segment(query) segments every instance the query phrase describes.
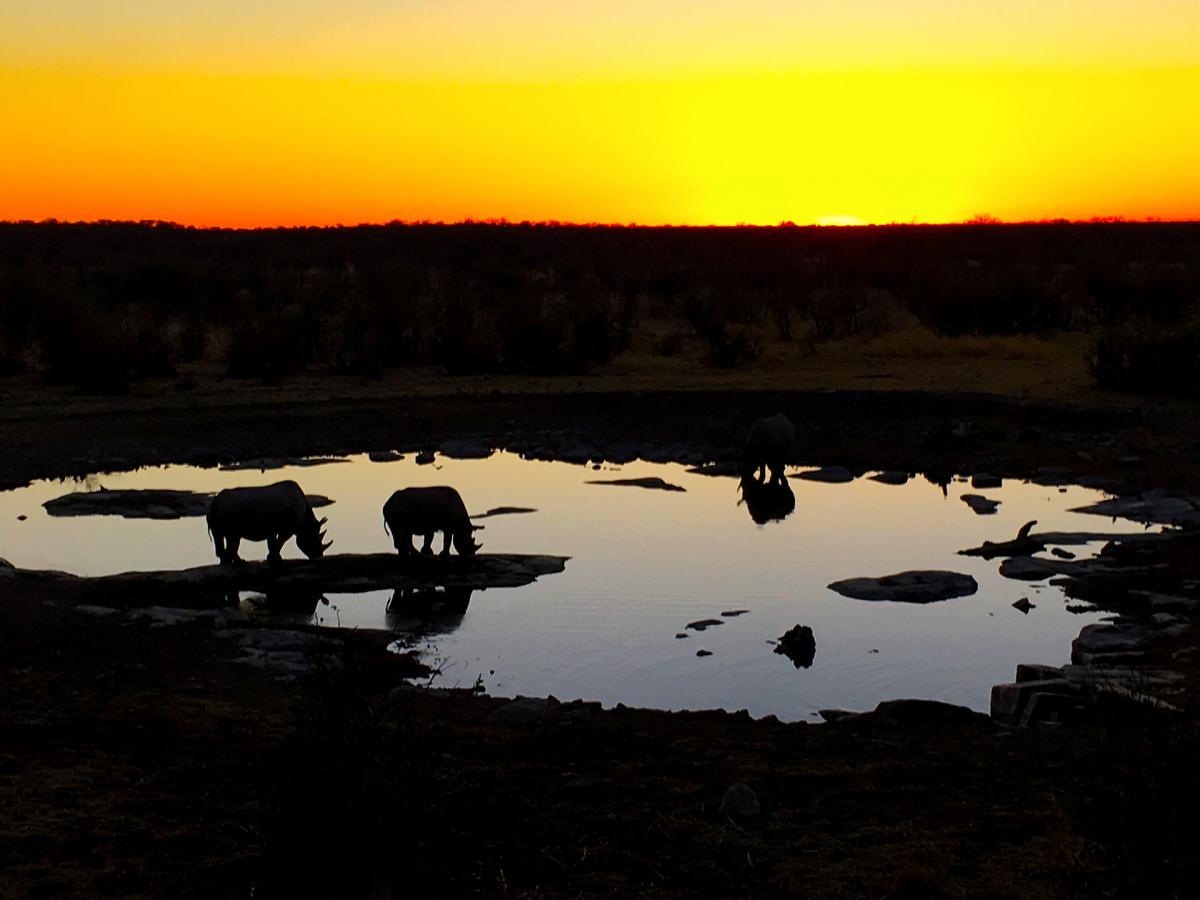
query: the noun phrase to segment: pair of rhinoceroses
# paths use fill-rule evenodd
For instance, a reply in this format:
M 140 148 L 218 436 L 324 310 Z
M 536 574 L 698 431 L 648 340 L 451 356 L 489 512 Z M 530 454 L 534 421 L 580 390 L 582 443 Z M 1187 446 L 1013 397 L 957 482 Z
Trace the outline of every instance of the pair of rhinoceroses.
M 284 481 L 269 486 L 234 488 L 221 491 L 212 501 L 207 516 L 208 527 L 221 563 L 237 562 L 240 540 L 267 541 L 269 560 L 278 562 L 283 545 L 294 535 L 299 549 L 310 558 L 320 557 L 333 542 L 324 542 L 324 518 L 317 519 L 302 489 L 295 481 Z M 480 545 L 473 540 L 473 526 L 460 495 L 453 487 L 409 487 L 393 493 L 383 507 L 383 519 L 398 552 L 405 556 L 416 552 L 411 539 L 416 535 L 424 536 L 423 553 L 430 553 L 435 532 L 443 533 L 442 555 L 448 555 L 452 545 L 462 555 L 473 556 Z M 783 414 L 757 420 L 750 429 L 742 456 L 743 491 L 764 481 L 769 469 L 771 485 L 784 484 L 784 472 L 794 450 L 794 426 Z
M 239 562 L 238 550 L 241 540 L 267 541 L 269 561 L 278 562 L 283 545 L 294 535 L 298 548 L 309 558 L 321 557 L 333 541 L 325 542 L 324 519 L 316 517 L 303 491 L 297 483 L 289 480 L 266 486 L 224 489 L 212 500 L 207 515 L 208 528 L 221 564 Z M 394 492 L 383 507 L 384 527 L 391 535 L 397 551 L 403 555 L 417 553 L 411 539 L 416 535 L 424 536 L 423 552 L 431 552 L 434 533 L 443 533 L 442 555 L 448 555 L 452 544 L 461 555 L 473 556 L 479 547 L 471 535 L 477 526 L 472 525 L 461 497 L 453 487 L 408 487 Z

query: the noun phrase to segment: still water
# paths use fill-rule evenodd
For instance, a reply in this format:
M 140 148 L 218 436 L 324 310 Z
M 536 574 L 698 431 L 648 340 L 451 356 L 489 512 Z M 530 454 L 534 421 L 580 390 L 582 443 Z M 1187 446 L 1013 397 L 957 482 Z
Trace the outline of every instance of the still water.
M 322 510 L 335 553 L 392 551 L 379 511 L 392 490 L 411 485 L 453 484 L 473 513 L 504 506 L 535 508 L 535 513 L 489 517 L 477 536 L 485 553 L 528 553 L 570 556 L 566 570 L 524 588 L 474 591 L 466 607 L 425 620 L 385 612 L 391 593 L 330 594 L 312 618 L 328 627 L 389 629 L 441 667 L 435 685 L 482 685 L 493 695 L 546 695 L 669 709 L 728 708 L 790 720 L 813 719 L 818 708 L 866 709 L 885 699 L 920 696 L 987 710 L 991 685 L 1011 680 L 1018 662 L 1066 664 L 1073 636 L 1099 613 L 1070 613 L 1058 588 L 1003 579 L 995 561 L 957 555 L 956 550 L 1012 537 L 1023 522 L 1037 518 L 1039 531 L 1142 531 L 1138 524 L 1068 512 L 1103 497 L 1098 491 L 1009 482 L 997 490 L 973 491 L 965 482 L 950 483 L 948 493 L 919 477 L 897 487 L 862 478 L 842 485 L 791 479 L 796 509 L 786 520 L 756 525 L 739 499 L 736 479 L 691 474 L 681 465 L 638 462 L 599 469 L 565 463 L 530 461 L 503 452 L 486 459 L 373 462 L 362 456 L 335 464 L 259 472 L 169 466 L 66 482 L 43 482 L 0 494 L 0 554 L 19 567 L 57 569 L 88 575 L 212 564 L 215 560 L 203 517 L 164 521 L 100 517 L 52 518 L 40 504 L 73 490 L 166 488 L 205 491 L 295 478 L 307 492 L 330 496 L 335 504 Z M 825 588 L 831 581 L 914 569 L 945 569 L 975 576 L 977 594 L 926 605 L 866 602 L 840 596 Z M 798 623 L 813 628 L 817 651 L 811 668 L 797 668 L 769 643 Z M 589 484 L 595 479 L 659 477 L 684 492 Z M 978 516 L 959 498 L 977 492 L 1002 502 L 995 515 Z M 747 611 L 703 632 L 687 631 L 686 624 L 737 610 Z M 265 557 L 265 544 L 242 544 L 245 559 Z M 1023 596 L 1037 605 L 1027 616 L 1010 605 Z M 1098 545 L 1068 548 L 1082 557 L 1098 551 Z M 291 541 L 284 557 L 299 556 Z

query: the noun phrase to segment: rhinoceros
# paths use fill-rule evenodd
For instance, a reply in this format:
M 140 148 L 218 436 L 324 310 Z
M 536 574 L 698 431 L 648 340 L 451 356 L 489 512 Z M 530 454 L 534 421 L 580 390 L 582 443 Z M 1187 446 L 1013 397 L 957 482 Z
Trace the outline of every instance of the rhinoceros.
M 222 564 L 240 561 L 238 551 L 240 540 L 267 541 L 269 561 L 279 562 L 281 549 L 288 539 L 295 535 L 298 548 L 311 559 L 321 557 L 332 542 L 323 542 L 325 518 L 316 518 L 303 491 L 297 483 L 289 480 L 266 486 L 224 489 L 211 501 L 207 515 L 208 529 L 213 540 L 218 558 Z
M 744 479 L 756 477 L 762 481 L 769 467 L 772 482 L 783 483 L 786 466 L 793 456 L 795 432 L 792 422 L 783 414 L 779 413 L 772 416 L 755 421 L 748 434 L 741 461 L 741 474 Z
M 397 551 L 405 556 L 416 552 L 412 542 L 412 536 L 421 535 L 425 538 L 421 553 L 431 553 L 434 533 L 440 531 L 443 535 L 442 555 L 449 555 L 452 542 L 460 555 L 472 557 L 481 546 L 473 540 L 472 532 L 479 527 L 472 525 L 461 497 L 455 488 L 444 486 L 429 487 L 410 487 L 394 492 L 383 507 L 385 530 L 391 535 Z

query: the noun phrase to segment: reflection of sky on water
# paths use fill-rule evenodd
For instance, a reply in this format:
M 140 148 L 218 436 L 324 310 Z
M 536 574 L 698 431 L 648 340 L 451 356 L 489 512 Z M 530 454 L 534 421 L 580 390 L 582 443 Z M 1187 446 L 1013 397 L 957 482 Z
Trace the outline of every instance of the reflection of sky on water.
M 531 506 L 539 512 L 484 519 L 483 551 L 570 555 L 566 571 L 522 589 L 475 591 L 464 615 L 435 623 L 417 643 L 444 663 L 441 684 L 470 686 L 479 675 L 491 693 L 555 695 L 667 708 L 726 707 L 798 720 L 823 707 L 867 708 L 883 699 L 915 695 L 986 708 L 990 685 L 1011 679 L 1017 662 L 1067 663 L 1071 640 L 1096 614 L 1070 615 L 1058 590 L 1003 579 L 996 573 L 999 562 L 958 556 L 956 550 L 1010 537 L 1029 519 L 1039 520 L 1038 530 L 1140 530 L 1140 526 L 1065 511 L 1099 498 L 1096 491 L 1015 483 L 979 493 L 1004 501 L 996 515 L 976 516 L 959 498 L 970 486 L 951 483 L 948 496 L 920 477 L 898 488 L 863 479 L 843 485 L 791 480 L 797 509 L 787 520 L 758 527 L 738 502 L 736 480 L 689 475 L 682 466 L 635 463 L 620 468 L 621 477 L 658 476 L 687 488 L 686 494 L 585 484 L 600 475 L 588 467 L 529 461 L 502 453 L 486 460 L 439 460 L 439 467 L 366 461 L 264 472 L 206 470 L 175 466 L 92 478 L 90 487 L 212 490 L 294 478 L 309 492 L 328 495 L 337 502 L 324 510 L 335 552 L 391 551 L 379 511 L 392 490 L 409 485 L 454 484 L 475 513 L 499 506 Z M 39 482 L 25 489 L 0 494 L 0 554 L 18 566 L 97 574 L 136 569 L 178 568 L 215 562 L 203 518 L 168 521 L 127 520 L 111 517 L 51 518 L 40 508 L 43 501 L 79 488 L 75 483 Z M 867 603 L 837 596 L 824 586 L 838 579 L 924 568 L 950 569 L 976 576 L 979 594 L 925 606 Z M 390 591 L 333 596 L 316 613 L 325 624 L 390 629 L 405 620 L 384 612 Z M 818 651 L 812 669 L 796 670 L 767 643 L 798 623 L 813 627 Z M 751 610 L 719 627 L 676 640 L 686 623 L 732 609 Z M 1038 605 L 1027 617 L 1010 606 L 1022 595 Z M 263 558 L 265 544 L 242 544 L 244 557 Z M 298 556 L 292 541 L 284 556 Z

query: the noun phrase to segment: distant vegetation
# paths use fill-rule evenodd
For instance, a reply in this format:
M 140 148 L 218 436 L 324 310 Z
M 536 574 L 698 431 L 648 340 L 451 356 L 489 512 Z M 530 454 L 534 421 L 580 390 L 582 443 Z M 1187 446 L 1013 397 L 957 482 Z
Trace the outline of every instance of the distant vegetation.
M 433 364 L 454 372 L 576 373 L 604 365 L 640 335 L 657 334 L 651 351 L 672 356 L 686 335 L 703 342 L 707 364 L 726 368 L 754 362 L 766 341 L 794 342 L 802 349 L 826 340 L 879 336 L 906 322 L 943 336 L 973 338 L 1080 331 L 1093 335 L 1089 363 L 1102 386 L 1149 391 L 1197 391 L 1200 372 L 1200 224 L 1106 223 L 1087 224 L 900 226 L 857 228 L 644 228 L 464 224 L 244 231 L 200 230 L 156 224 L 0 224 L 0 374 L 37 368 L 50 380 L 96 390 L 117 390 L 136 378 L 171 374 L 190 361 L 220 360 L 230 376 L 274 380 L 313 367 L 371 377 L 401 364 Z

